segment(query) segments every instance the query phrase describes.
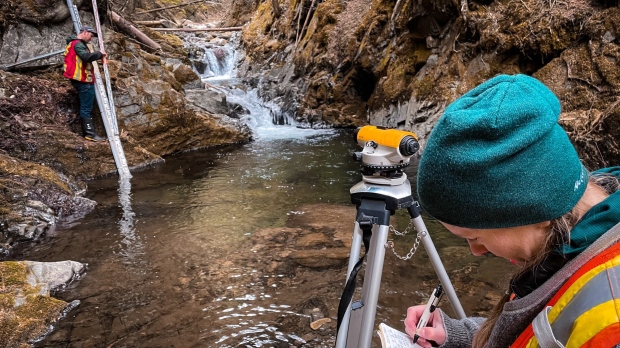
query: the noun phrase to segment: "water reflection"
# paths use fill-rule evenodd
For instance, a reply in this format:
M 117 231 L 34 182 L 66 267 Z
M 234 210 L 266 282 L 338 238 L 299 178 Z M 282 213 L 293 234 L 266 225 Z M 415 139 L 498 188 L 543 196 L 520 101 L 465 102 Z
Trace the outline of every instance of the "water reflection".
M 132 195 L 131 190 L 131 183 L 129 178 L 120 175 L 118 182 L 118 203 L 122 210 L 122 215 L 118 222 L 119 230 L 121 237 L 121 249 L 120 253 L 125 260 L 125 263 L 129 265 L 141 264 L 141 260 L 144 253 L 144 247 L 139 235 L 136 234 L 136 229 L 134 225 L 134 220 L 135 214 L 132 209 L 131 204 Z

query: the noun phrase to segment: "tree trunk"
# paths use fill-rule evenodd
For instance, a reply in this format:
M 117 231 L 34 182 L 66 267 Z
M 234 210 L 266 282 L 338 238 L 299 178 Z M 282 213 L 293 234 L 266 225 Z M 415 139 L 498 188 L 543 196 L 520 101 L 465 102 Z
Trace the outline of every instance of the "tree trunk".
M 151 39 L 145 34 L 139 30 L 134 27 L 130 22 L 121 17 L 116 13 L 114 11 L 110 11 L 110 17 L 113 24 L 123 32 L 133 38 L 144 44 L 149 47 L 155 50 L 161 50 L 161 46 Z

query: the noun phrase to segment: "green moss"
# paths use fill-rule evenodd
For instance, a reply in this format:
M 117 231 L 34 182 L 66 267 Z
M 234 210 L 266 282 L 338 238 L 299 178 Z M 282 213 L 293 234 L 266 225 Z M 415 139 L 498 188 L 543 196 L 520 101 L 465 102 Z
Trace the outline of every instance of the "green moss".
M 375 69 L 376 72 L 380 72 L 384 70 L 391 60 L 391 55 L 392 51 L 393 41 L 390 41 L 390 42 L 384 52 L 383 58 L 380 60 Z
M 162 34 L 162 36 L 166 42 L 172 46 L 176 49 L 182 49 L 184 48 L 184 44 L 182 40 L 176 35 L 172 34 Z
M 12 286 L 20 286 L 26 284 L 26 266 L 23 262 L 8 261 L 0 263 L 0 290 L 5 289 Z
M 413 84 L 413 89 L 416 94 L 418 99 L 424 99 L 431 96 L 433 93 L 435 82 L 433 78 L 429 75 L 425 75 L 419 82 Z
M 0 342 L 8 343 L 15 341 L 14 337 L 20 337 L 21 335 L 20 324 L 20 319 L 10 313 L 0 311 Z
M 71 191 L 67 185 L 59 178 L 58 174 L 48 167 L 33 163 L 20 160 L 7 156 L 0 155 L 0 174 L 10 176 L 14 175 L 28 177 L 34 177 L 53 184 L 71 195 Z
M 31 295 L 26 297 L 26 303 L 18 307 L 15 312 L 17 316 L 24 318 L 36 318 L 48 320 L 53 320 L 61 310 L 62 311 L 66 306 L 65 302 L 51 297 L 36 295 Z
M 161 7 L 168 6 L 179 5 L 183 3 L 183 1 L 181 0 L 158 0 L 157 2 L 160 6 Z
M 7 347 L 29 347 L 28 342 L 44 333 L 52 322 L 56 320 L 67 304 L 63 301 L 39 294 L 39 287 L 31 287 L 26 280 L 28 272 L 25 263 L 9 261 L 0 263 L 0 341 Z M 16 299 L 19 297 L 25 301 L 22 305 L 15 307 Z
M 159 65 L 161 64 L 161 60 L 159 56 L 145 52 L 141 52 L 141 57 L 145 59 L 149 64 L 154 65 Z
M 150 105 L 148 104 L 144 104 L 142 107 L 142 112 L 146 114 L 153 113 L 155 113 L 157 110 Z
M 416 45 L 412 45 L 410 50 L 397 52 L 396 59 L 388 64 L 386 79 L 383 85 L 385 96 L 387 100 L 397 100 L 402 97 L 408 97 L 411 91 L 408 87 L 409 87 L 416 73 L 416 67 L 427 60 L 430 52 L 426 47 L 420 45 L 416 47 Z
M 267 34 L 272 25 L 274 20 L 272 8 L 271 1 L 263 1 L 259 6 L 254 16 L 251 21 L 248 25 L 243 31 L 244 42 L 245 41 L 249 44 L 253 45 L 260 46 L 264 40 L 259 40 L 259 36 L 260 37 Z
M 15 301 L 15 296 L 14 294 L 0 293 L 0 311 L 3 309 L 10 309 L 14 307 Z

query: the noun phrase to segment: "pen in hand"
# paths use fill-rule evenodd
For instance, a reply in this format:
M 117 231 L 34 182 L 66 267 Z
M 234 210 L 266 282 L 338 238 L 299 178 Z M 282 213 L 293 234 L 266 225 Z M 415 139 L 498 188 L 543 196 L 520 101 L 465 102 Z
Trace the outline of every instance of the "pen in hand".
M 417 343 L 420 336 L 417 334 L 418 330 L 426 326 L 431 315 L 435 310 L 438 304 L 443 293 L 443 289 L 440 283 L 433 291 L 420 318 L 416 327 L 416 333 L 413 338 L 413 343 Z

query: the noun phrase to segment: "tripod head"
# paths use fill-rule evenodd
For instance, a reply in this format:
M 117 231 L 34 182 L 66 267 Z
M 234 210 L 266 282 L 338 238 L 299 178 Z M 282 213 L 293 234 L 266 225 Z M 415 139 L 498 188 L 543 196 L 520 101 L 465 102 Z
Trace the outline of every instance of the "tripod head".
M 360 152 L 356 152 L 355 156 L 357 160 L 361 160 L 363 164 L 362 173 L 364 182 L 373 184 L 394 186 L 403 184 L 408 176 L 402 170 L 409 165 L 410 159 L 419 149 L 419 145 L 417 137 L 414 133 L 400 130 L 392 129 L 376 126 L 364 126 L 356 130 L 355 135 L 356 142 L 364 149 Z

